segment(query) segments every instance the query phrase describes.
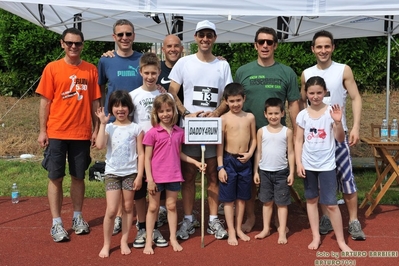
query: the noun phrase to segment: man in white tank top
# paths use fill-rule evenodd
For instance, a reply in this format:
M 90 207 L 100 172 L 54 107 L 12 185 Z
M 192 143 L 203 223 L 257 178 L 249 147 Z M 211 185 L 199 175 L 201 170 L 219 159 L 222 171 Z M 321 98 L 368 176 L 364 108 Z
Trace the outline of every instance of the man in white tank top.
M 334 62 L 331 57 L 335 47 L 333 37 L 331 33 L 323 30 L 315 33 L 312 43 L 312 51 L 317 59 L 317 64 L 303 71 L 301 78 L 301 94 L 302 101 L 301 108 L 306 108 L 306 103 L 305 83 L 311 76 L 320 76 L 325 80 L 330 96 L 325 98 L 327 104 L 339 104 L 343 108 L 343 117 L 342 121 L 345 132 L 350 134 L 343 143 L 336 143 L 336 150 L 335 154 L 336 158 L 338 186 L 343 195 L 349 214 L 349 232 L 354 240 L 365 240 L 366 237 L 362 230 L 357 214 L 358 204 L 357 189 L 354 178 L 349 148 L 359 142 L 360 117 L 361 117 L 362 102 L 351 68 L 347 65 Z M 351 98 L 352 102 L 353 125 L 351 131 L 349 132 L 346 122 L 345 110 L 347 94 Z M 333 230 L 325 208 L 322 208 L 323 214 L 320 223 L 319 234 L 325 234 Z

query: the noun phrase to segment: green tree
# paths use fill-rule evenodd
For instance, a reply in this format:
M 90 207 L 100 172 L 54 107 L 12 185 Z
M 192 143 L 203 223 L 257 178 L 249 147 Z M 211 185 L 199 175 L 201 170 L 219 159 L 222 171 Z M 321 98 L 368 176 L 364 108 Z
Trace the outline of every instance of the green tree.
M 0 95 L 20 96 L 27 92 L 32 95 L 37 85 L 35 82 L 39 79 L 44 68 L 49 62 L 62 58 L 64 54 L 60 44 L 60 35 L 51 31 L 47 30 L 21 18 L 6 11 L 0 9 Z M 82 59 L 97 65 L 100 56 L 106 51 L 114 49 L 114 42 L 101 42 L 85 41 Z M 148 51 L 152 44 L 148 43 L 135 44 L 135 50 L 142 51 Z

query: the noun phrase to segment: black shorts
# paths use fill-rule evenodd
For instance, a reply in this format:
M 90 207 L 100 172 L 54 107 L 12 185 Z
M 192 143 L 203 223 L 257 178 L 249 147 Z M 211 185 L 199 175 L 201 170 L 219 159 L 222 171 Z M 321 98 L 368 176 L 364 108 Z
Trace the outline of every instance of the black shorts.
M 146 198 L 147 192 L 147 183 L 145 179 L 145 177 L 143 177 L 142 185 L 140 189 L 139 190 L 135 192 L 134 196 L 134 200 L 138 200 L 144 198 Z
M 91 142 L 88 140 L 71 140 L 49 139 L 49 143 L 44 153 L 44 158 L 42 162 L 42 166 L 48 171 L 48 177 L 51 179 L 56 179 L 61 178 L 65 176 L 66 163 L 66 159 L 68 159 L 69 170 L 69 174 L 74 177 L 80 179 L 85 179 L 85 172 L 88 168 L 91 162 L 90 151 Z
M 290 188 L 287 183 L 287 178 L 289 174 L 289 170 L 285 169 L 278 171 L 272 172 L 259 169 L 260 181 L 259 192 L 258 197 L 261 202 L 265 203 L 273 201 L 278 205 L 286 206 L 290 204 L 291 202 Z

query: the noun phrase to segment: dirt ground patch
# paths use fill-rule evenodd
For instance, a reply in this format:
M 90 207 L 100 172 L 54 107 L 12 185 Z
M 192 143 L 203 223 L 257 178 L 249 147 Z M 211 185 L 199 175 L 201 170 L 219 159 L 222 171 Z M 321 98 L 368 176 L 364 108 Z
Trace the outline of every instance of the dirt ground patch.
M 37 140 L 39 129 L 38 115 L 39 101 L 40 97 L 29 97 L 21 99 L 10 97 L 4 97 L 0 96 L 0 124 L 0 157 L 7 157 L 14 156 L 18 157 L 22 154 L 28 153 L 41 156 L 43 151 L 38 145 Z M 376 94 L 364 93 L 362 96 L 363 103 L 360 134 L 363 136 L 371 136 L 370 123 L 380 124 L 386 112 L 386 94 Z M 399 103 L 399 92 L 395 91 L 390 93 L 390 105 L 389 116 L 390 120 L 398 117 L 397 107 Z M 368 157 L 372 156 L 370 148 L 365 144 L 360 143 L 351 149 L 352 157 Z M 351 101 L 347 101 L 347 115 L 349 129 L 352 125 Z M 92 149 L 92 156 L 94 160 L 99 160 L 104 158 L 104 151 L 99 151 Z

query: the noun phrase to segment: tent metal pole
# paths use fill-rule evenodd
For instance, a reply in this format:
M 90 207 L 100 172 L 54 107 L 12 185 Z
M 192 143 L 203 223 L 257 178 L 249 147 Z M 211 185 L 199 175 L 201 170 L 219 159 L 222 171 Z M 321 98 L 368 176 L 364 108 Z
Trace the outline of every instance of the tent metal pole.
M 392 32 L 390 27 L 387 32 L 388 32 L 388 36 L 387 53 L 387 67 L 386 86 L 386 118 L 388 122 L 389 120 L 389 114 L 390 96 L 390 66 L 391 48 L 391 40 Z

